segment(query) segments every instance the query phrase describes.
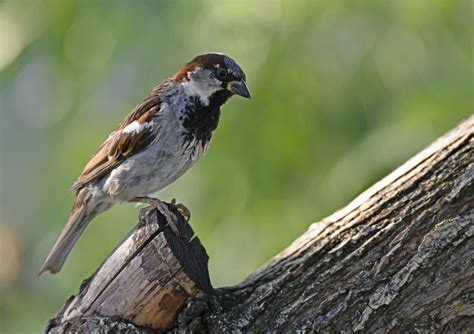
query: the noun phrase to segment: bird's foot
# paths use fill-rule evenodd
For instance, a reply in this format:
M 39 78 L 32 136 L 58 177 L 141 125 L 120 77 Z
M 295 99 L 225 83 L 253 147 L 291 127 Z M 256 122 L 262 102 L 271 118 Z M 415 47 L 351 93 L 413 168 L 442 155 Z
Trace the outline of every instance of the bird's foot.
M 181 203 L 176 203 L 176 199 L 174 198 L 173 197 L 170 204 L 176 208 L 176 209 L 186 221 L 189 221 L 191 214 L 190 210 L 183 204 Z
M 156 198 L 146 197 L 137 197 L 129 201 L 134 202 L 148 204 L 154 206 L 162 213 L 166 220 L 168 225 L 176 236 L 180 236 L 180 234 L 179 230 L 177 226 L 176 216 L 170 211 L 167 205 L 160 200 Z M 173 202 L 170 204 L 174 206 Z

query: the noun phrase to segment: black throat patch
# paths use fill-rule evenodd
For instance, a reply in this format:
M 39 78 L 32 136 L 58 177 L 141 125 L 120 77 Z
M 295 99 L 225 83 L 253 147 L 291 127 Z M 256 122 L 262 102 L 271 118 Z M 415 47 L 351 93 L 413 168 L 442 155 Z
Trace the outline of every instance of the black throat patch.
M 211 139 L 212 133 L 217 127 L 218 125 L 220 114 L 220 108 L 227 100 L 231 95 L 227 90 L 221 90 L 212 95 L 209 100 L 209 105 L 205 106 L 197 96 L 190 97 L 189 101 L 185 108 L 183 115 L 180 118 L 185 129 L 186 129 L 183 133 L 186 141 L 191 141 L 194 139 L 207 142 Z

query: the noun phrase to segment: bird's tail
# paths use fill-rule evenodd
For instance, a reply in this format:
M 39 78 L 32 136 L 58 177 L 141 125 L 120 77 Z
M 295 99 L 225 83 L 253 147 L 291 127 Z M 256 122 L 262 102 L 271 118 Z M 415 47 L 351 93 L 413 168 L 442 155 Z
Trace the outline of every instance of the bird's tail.
M 38 276 L 42 274 L 43 272 L 48 271 L 52 273 L 56 273 L 60 271 L 64 263 L 70 252 L 80 237 L 94 217 L 99 213 L 95 210 L 90 210 L 87 204 L 88 200 L 84 200 L 86 194 L 80 192 L 85 192 L 85 189 L 78 193 L 72 210 L 69 216 L 67 224 L 64 227 L 60 235 L 40 269 Z

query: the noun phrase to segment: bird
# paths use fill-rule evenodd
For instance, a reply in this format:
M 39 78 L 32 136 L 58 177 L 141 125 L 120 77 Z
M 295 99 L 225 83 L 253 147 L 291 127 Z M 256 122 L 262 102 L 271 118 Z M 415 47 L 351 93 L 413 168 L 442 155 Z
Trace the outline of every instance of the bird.
M 120 203 L 137 202 L 153 204 L 165 208 L 162 202 L 149 196 L 161 190 L 179 178 L 207 153 L 213 132 L 218 126 L 222 106 L 231 96 L 236 95 L 250 99 L 250 94 L 244 71 L 231 57 L 221 53 L 206 53 L 195 57 L 181 68 L 176 74 L 157 85 L 142 102 L 138 104 L 110 134 L 90 159 L 70 189 L 76 192 L 75 199 L 66 224 L 40 269 L 38 276 L 47 271 L 53 274 L 59 272 L 72 249 L 91 221 L 98 215 Z

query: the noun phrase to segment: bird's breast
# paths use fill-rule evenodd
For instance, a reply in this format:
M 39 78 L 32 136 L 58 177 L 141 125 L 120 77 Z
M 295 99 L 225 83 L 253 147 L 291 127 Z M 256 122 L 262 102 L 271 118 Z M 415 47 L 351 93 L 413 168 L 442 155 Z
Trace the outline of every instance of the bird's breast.
M 183 138 L 172 143 L 168 141 L 165 143 L 159 140 L 151 145 L 147 150 L 136 155 L 126 160 L 111 173 L 104 185 L 108 194 L 115 198 L 125 201 L 137 196 L 145 196 L 158 191 L 164 188 L 175 181 L 193 166 L 207 151 L 209 143 L 197 140 L 185 141 Z

